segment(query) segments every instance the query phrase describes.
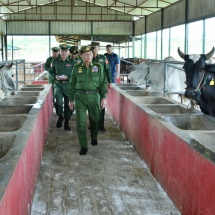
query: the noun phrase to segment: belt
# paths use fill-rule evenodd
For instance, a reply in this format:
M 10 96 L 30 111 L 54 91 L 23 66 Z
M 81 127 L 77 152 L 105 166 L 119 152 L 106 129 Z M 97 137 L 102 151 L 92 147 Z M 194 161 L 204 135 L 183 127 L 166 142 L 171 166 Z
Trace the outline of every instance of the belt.
M 57 81 L 60 83 L 68 83 L 68 81 L 66 80 L 63 81 L 59 80 Z
M 92 91 L 78 90 L 76 91 L 82 94 L 94 94 L 98 93 L 98 90 Z

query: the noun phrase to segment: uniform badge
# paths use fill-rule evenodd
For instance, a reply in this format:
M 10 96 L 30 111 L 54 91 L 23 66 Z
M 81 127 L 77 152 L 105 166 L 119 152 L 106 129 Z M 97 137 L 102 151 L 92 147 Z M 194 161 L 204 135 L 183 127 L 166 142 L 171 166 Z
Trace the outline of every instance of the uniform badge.
M 82 73 L 82 67 L 78 67 L 78 73 Z
M 77 60 L 77 63 L 81 63 L 81 60 Z
M 66 64 L 66 67 L 71 66 L 71 64 Z
M 214 85 L 215 83 L 214 84 L 214 80 L 213 78 L 210 82 L 210 85 Z
M 99 62 L 103 62 L 103 59 L 99 59 Z
M 88 47 L 86 47 L 86 51 L 89 51 L 91 49 Z
M 92 72 L 98 72 L 98 67 L 97 66 L 93 66 L 92 68 Z
M 63 46 L 63 48 L 66 48 L 67 47 L 65 43 Z

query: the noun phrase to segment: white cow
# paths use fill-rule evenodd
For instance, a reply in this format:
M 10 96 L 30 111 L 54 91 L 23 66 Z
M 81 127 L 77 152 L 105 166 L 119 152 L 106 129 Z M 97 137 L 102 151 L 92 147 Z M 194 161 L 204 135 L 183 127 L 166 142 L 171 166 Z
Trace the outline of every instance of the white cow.
M 164 88 L 165 65 L 163 62 L 176 61 L 173 57 L 170 57 L 166 58 L 161 62 L 152 62 L 150 63 L 146 61 L 136 65 L 129 66 L 127 70 L 131 73 L 127 76 L 130 81 L 134 81 L 140 84 L 150 85 L 151 90 L 159 92 L 163 94 Z M 166 92 L 167 94 L 173 92 L 177 94 L 169 94 L 169 97 L 174 100 L 179 101 L 181 100 L 178 94 L 177 93 L 184 93 L 186 85 L 185 84 L 186 79 L 184 71 L 181 71 L 183 66 L 182 64 L 172 64 L 169 66 L 167 66 Z
M 48 80 L 48 78 L 49 72 L 45 70 L 35 79 L 38 80 Z
M 15 75 L 15 72 L 13 68 L 12 67 L 13 63 L 12 63 L 8 65 L 4 65 L 0 66 L 0 99 L 2 99 L 6 96 L 12 95 L 15 91 L 15 85 L 12 77 Z

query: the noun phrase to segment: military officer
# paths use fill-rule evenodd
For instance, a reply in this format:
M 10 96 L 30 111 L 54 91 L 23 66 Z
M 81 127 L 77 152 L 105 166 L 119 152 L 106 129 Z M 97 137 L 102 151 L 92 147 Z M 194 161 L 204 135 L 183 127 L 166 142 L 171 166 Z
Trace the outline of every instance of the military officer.
M 77 64 L 82 62 L 82 59 L 79 55 L 79 51 L 77 46 L 71 46 L 69 50 L 70 52 L 70 58 L 72 58 L 75 62 Z
M 70 46 L 67 44 L 62 44 L 58 46 L 60 47 L 60 53 L 61 57 L 59 59 L 55 59 L 53 62 L 53 68 L 51 72 L 50 72 L 54 81 L 54 95 L 56 99 L 57 114 L 59 117 L 57 123 L 57 128 L 61 128 L 62 127 L 62 123 L 65 117 L 64 128 L 66 130 L 70 130 L 69 124 L 69 120 L 71 115 L 71 112 L 69 106 L 69 100 L 68 93 L 69 85 L 69 81 L 73 67 L 75 63 L 72 59 L 69 58 L 69 50 Z M 64 112 L 64 116 L 63 118 L 63 114 Z
M 74 103 L 75 101 L 76 117 L 76 122 L 79 141 L 81 148 L 79 154 L 83 155 L 87 154 L 88 148 L 87 148 L 86 125 L 86 111 L 88 110 L 90 117 L 91 144 L 91 145 L 95 146 L 99 143 L 97 142 L 98 126 L 98 122 L 100 118 L 100 111 L 104 108 L 106 95 L 107 91 L 107 81 L 102 65 L 92 61 L 93 55 L 91 46 L 83 46 L 80 51 L 83 62 L 74 66 L 71 77 L 70 81 L 69 96 L 70 104 L 69 102 L 70 109 L 74 109 Z
M 93 48 L 93 60 L 91 61 L 99 63 L 103 66 L 104 70 L 105 73 L 107 78 L 108 84 L 108 88 L 110 88 L 110 84 L 112 83 L 111 75 L 111 71 L 109 63 L 107 59 L 104 55 L 98 54 L 99 49 L 100 47 L 100 43 L 96 42 L 91 42 L 90 46 Z M 101 111 L 101 117 L 99 123 L 99 130 L 103 132 L 103 131 L 107 131 L 106 130 L 104 126 L 104 119 L 105 113 L 105 109 L 104 107 Z
M 44 69 L 49 72 L 48 79 L 48 83 L 51 84 L 53 83 L 51 74 L 50 73 L 51 69 L 52 71 L 52 66 L 53 60 L 60 57 L 60 53 L 59 55 L 60 49 L 57 47 L 53 47 L 51 48 L 52 52 L 52 56 L 48 58 L 47 58 L 46 62 L 44 66 Z

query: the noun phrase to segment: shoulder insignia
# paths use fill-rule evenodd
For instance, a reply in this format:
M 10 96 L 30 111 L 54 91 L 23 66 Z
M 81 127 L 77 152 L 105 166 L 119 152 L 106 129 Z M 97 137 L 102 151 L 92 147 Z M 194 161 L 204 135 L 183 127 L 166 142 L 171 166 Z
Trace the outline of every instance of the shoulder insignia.
M 82 73 L 82 67 L 78 67 L 78 73 Z

